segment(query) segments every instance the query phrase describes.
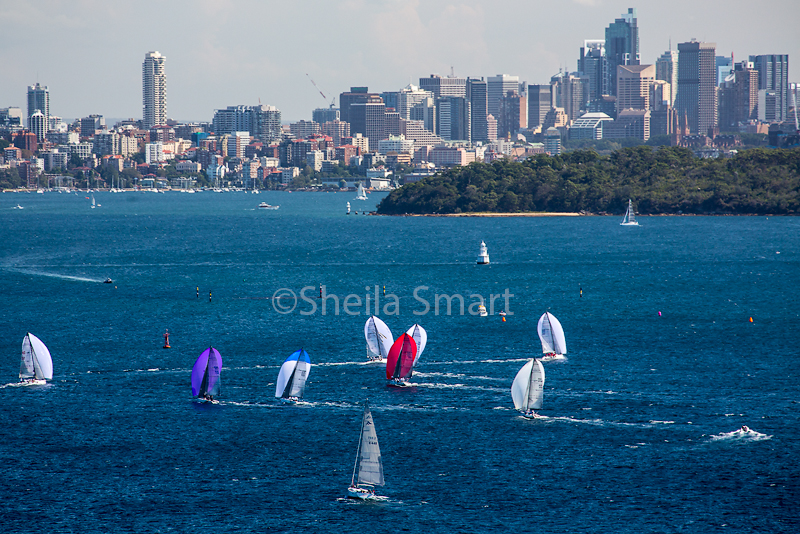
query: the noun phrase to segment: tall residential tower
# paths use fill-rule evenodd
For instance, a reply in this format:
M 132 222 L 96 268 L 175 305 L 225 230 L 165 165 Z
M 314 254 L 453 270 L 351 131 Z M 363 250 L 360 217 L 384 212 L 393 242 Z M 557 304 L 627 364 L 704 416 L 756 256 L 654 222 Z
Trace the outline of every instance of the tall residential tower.
M 165 67 L 165 57 L 157 51 L 151 51 L 146 54 L 142 69 L 143 97 L 143 126 L 146 130 L 152 127 L 166 124 L 167 118 L 167 93 Z
M 28 107 L 27 111 L 28 123 L 30 129 L 30 118 L 38 109 L 43 114 L 45 122 L 44 123 L 46 129 L 49 122 L 50 111 L 49 106 L 49 92 L 47 86 L 41 86 L 38 82 L 36 84 L 28 87 L 27 94 L 27 103 Z

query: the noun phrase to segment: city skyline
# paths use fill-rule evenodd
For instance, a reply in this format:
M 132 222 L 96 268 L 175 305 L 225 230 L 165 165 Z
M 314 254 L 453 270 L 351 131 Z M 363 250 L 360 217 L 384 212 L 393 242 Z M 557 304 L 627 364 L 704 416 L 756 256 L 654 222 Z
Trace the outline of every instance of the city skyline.
M 311 118 L 312 109 L 324 107 L 352 86 L 368 86 L 371 92 L 396 91 L 431 74 L 484 77 L 508 74 L 531 84 L 545 84 L 561 69 L 575 72 L 580 48 L 587 39 L 602 39 L 606 28 L 631 7 L 637 9 L 641 64 L 650 65 L 670 47 L 691 40 L 716 42 L 718 56 L 734 54 L 737 62 L 759 54 L 785 54 L 800 58 L 800 44 L 792 36 L 792 23 L 800 18 L 800 9 L 795 2 L 777 0 L 754 7 L 749 2 L 730 2 L 722 12 L 711 4 L 677 1 L 667 6 L 596 0 L 577 0 L 561 5 L 539 2 L 506 1 L 489 7 L 477 2 L 369 2 L 352 0 L 335 7 L 323 4 L 307 10 L 308 1 L 290 5 L 247 2 L 220 5 L 209 2 L 192 3 L 192 10 L 169 6 L 152 11 L 140 6 L 121 6 L 89 1 L 72 7 L 49 1 L 22 6 L 2 0 L 0 48 L 6 57 L 18 59 L 0 78 L 0 107 L 26 107 L 26 88 L 37 83 L 50 88 L 50 114 L 70 120 L 95 113 L 114 118 L 142 118 L 141 60 L 148 51 L 157 50 L 169 59 L 169 117 L 181 121 L 211 121 L 215 110 L 234 105 L 269 104 L 281 110 L 284 122 Z M 35 22 L 39 28 L 42 20 L 51 20 L 50 31 L 31 39 Z M 789 82 L 799 81 L 790 66 Z M 291 20 L 294 24 L 274 24 L 275 20 Z

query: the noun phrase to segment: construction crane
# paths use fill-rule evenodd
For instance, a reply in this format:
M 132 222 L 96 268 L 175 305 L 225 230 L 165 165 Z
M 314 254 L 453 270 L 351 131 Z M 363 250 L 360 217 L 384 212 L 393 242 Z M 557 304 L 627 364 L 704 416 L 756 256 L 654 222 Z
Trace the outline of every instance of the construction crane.
M 327 102 L 327 98 L 321 90 L 307 72 L 306 74 L 310 81 L 318 91 L 325 101 Z M 335 97 L 331 99 L 330 108 L 334 108 Z

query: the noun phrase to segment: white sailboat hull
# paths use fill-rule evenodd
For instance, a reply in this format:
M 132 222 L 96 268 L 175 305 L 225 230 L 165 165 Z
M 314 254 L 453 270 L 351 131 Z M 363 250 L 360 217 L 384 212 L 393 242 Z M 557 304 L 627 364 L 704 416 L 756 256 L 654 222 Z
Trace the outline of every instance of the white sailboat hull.
M 20 385 L 25 386 L 29 386 L 46 385 L 47 381 L 43 379 L 24 379 L 20 381 Z
M 375 491 L 364 488 L 350 486 L 347 491 L 349 499 L 350 498 L 362 500 L 372 500 L 377 499 L 377 497 L 374 492 Z
M 623 222 L 625 223 L 620 223 L 621 226 L 639 226 L 639 223 L 637 222 Z

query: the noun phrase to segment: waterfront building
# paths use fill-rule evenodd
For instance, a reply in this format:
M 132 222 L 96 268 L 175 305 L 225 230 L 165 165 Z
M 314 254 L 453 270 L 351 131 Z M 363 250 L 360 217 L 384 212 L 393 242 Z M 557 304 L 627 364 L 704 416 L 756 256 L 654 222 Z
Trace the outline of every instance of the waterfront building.
M 616 76 L 617 67 L 621 65 L 638 65 L 640 61 L 639 52 L 639 43 L 637 13 L 635 8 L 629 8 L 627 13 L 618 18 L 605 29 L 605 50 L 607 61 L 607 67 L 610 74 L 609 94 L 617 96 Z
M 143 97 L 143 128 L 148 129 L 154 126 L 163 125 L 167 123 L 167 92 L 165 66 L 166 58 L 157 51 L 151 51 L 146 54 L 142 69 Z
M 717 97 L 715 55 L 715 43 L 698 42 L 694 39 L 688 42 L 678 44 L 679 59 L 678 64 L 678 91 L 675 101 L 675 106 L 680 120 L 686 120 L 684 127 L 688 127 L 690 133 L 706 135 L 717 123 Z

